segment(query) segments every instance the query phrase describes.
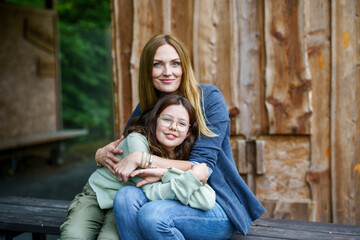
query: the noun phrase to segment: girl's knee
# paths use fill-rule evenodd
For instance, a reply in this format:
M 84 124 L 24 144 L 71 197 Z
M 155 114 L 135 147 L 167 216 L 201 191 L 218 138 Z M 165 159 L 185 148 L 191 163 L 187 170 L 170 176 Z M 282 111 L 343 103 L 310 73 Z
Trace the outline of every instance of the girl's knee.
M 151 229 L 155 229 L 157 226 L 167 224 L 171 222 L 171 212 L 168 211 L 168 209 L 165 204 L 166 200 L 161 200 L 157 201 L 149 202 L 149 203 L 145 205 L 139 210 L 137 219 L 139 226 L 145 227 Z

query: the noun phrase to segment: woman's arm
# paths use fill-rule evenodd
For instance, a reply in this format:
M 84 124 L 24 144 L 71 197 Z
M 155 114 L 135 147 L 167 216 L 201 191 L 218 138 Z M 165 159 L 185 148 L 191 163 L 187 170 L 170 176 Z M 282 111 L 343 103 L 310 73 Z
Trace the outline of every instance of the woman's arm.
M 118 148 L 117 147 L 124 138 L 124 133 L 132 118 L 136 117 L 141 115 L 140 104 L 138 104 L 138 105 L 133 112 L 132 115 L 128 121 L 123 134 L 121 138 L 115 141 L 110 143 L 103 147 L 98 149 L 95 154 L 95 161 L 98 166 L 104 166 L 108 168 L 113 174 L 115 174 L 114 167 L 121 159 L 116 156 L 116 155 L 124 153 L 123 152 L 123 150 Z
M 115 170 L 115 174 L 125 182 L 129 181 L 130 175 L 135 169 L 140 167 L 141 158 L 142 156 L 142 152 L 138 151 L 137 151 L 128 155 L 119 162 L 114 169 Z M 172 160 L 163 158 L 156 156 L 153 155 L 153 160 L 152 167 L 157 168 L 166 168 L 175 167 L 184 171 L 191 169 L 192 165 L 192 163 L 188 161 L 184 160 Z

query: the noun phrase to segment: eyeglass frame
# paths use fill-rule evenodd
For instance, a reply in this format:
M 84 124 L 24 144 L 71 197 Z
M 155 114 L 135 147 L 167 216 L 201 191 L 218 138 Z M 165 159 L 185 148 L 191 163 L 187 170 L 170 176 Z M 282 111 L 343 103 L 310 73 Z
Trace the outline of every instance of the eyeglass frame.
M 173 118 L 169 116 L 159 115 L 158 118 L 159 119 L 161 120 L 160 124 L 164 127 L 168 127 L 168 128 L 175 122 L 176 124 L 176 129 L 180 132 L 184 132 L 188 131 L 191 127 L 191 124 L 184 120 L 183 120 L 187 125 L 187 129 L 183 131 L 179 129 L 179 121 L 175 121 Z M 170 119 L 172 120 L 169 120 L 169 123 L 163 119 L 163 117 L 166 117 Z M 167 124 L 169 125 L 164 125 L 163 123 Z

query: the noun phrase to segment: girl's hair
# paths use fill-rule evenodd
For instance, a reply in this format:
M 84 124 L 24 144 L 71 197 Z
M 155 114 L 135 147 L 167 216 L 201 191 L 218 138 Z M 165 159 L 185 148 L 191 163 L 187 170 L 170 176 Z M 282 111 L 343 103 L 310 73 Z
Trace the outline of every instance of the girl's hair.
M 200 91 L 202 92 L 201 86 L 197 82 L 191 65 L 191 61 L 187 50 L 183 43 L 171 34 L 159 34 L 150 39 L 143 49 L 140 57 L 139 78 L 138 92 L 140 100 L 140 106 L 142 111 L 155 104 L 158 98 L 156 91 L 153 86 L 152 79 L 152 75 L 153 59 L 158 48 L 163 45 L 168 44 L 175 48 L 180 58 L 180 62 L 183 73 L 181 83 L 179 89 L 180 93 L 187 98 L 195 109 L 199 126 L 198 134 L 202 133 L 206 136 L 212 137 L 217 136 L 207 127 L 206 123 L 205 112 L 200 100 Z
M 162 111 L 169 106 L 174 105 L 179 105 L 183 106 L 186 110 L 189 116 L 189 120 L 190 126 L 188 131 L 188 136 L 180 145 L 175 148 L 174 153 L 174 159 L 180 159 L 187 160 L 190 154 L 193 145 L 198 135 L 198 124 L 196 112 L 190 102 L 184 97 L 180 95 L 176 94 L 168 94 L 159 99 L 153 107 L 151 107 L 144 111 L 142 116 L 135 118 L 131 121 L 129 126 L 126 131 L 125 136 L 132 132 L 137 132 L 145 135 L 149 143 L 150 150 L 153 154 L 161 157 L 170 158 L 171 154 L 157 139 L 156 136 L 157 120 Z

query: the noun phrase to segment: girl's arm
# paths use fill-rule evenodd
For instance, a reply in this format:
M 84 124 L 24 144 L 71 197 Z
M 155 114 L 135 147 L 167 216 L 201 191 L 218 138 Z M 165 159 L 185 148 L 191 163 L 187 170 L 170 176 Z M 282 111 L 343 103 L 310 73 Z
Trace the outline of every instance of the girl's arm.
M 175 168 L 172 168 L 168 170 L 164 169 L 145 169 L 135 170 L 130 176 L 139 176 L 145 179 L 141 181 L 137 181 L 137 187 L 141 186 L 146 196 L 150 201 L 159 200 L 179 200 L 182 204 L 205 211 L 212 209 L 215 204 L 215 192 L 209 185 L 205 184 L 208 174 L 208 167 L 204 164 L 194 165 L 192 169 L 185 172 Z M 161 178 L 159 182 L 160 177 L 158 174 L 163 174 L 165 170 L 166 172 Z M 151 182 L 152 181 L 157 181 L 155 182 L 143 185 L 145 183 Z

